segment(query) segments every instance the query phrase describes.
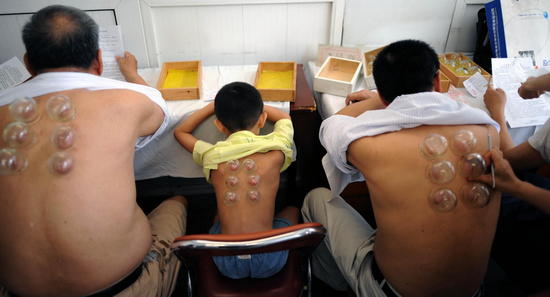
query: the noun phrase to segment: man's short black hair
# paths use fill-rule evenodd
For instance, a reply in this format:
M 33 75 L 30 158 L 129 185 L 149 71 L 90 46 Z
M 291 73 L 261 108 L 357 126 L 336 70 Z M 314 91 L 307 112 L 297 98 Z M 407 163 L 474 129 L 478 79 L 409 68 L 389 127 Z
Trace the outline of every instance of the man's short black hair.
M 71 67 L 88 70 L 91 67 L 99 48 L 98 37 L 99 31 L 98 26 L 93 19 L 81 10 L 71 7 L 59 5 L 54 5 L 43 8 L 33 15 L 30 20 L 23 28 L 23 41 L 26 48 L 28 61 L 33 70 L 40 74 L 45 70 L 66 67 Z
M 391 44 L 384 48 L 377 56 L 373 64 L 373 75 L 379 93 L 384 100 L 390 103 L 397 97 L 401 95 L 432 91 L 434 87 L 434 78 L 436 77 L 439 67 L 439 61 L 436 53 L 427 43 L 417 40 L 402 40 Z
M 231 133 L 243 130 L 250 130 L 258 120 L 263 111 L 264 104 L 260 93 L 255 87 L 247 83 L 241 82 L 233 82 L 222 87 L 217 94 L 215 98 L 215 114 L 217 118 Z

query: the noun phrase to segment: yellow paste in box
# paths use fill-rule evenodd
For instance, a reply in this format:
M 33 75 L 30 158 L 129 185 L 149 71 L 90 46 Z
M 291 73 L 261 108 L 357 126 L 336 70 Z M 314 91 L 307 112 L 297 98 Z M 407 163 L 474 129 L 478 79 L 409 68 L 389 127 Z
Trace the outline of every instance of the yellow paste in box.
M 197 87 L 198 74 L 198 70 L 183 70 L 169 69 L 168 74 L 166 78 L 164 83 L 163 88 L 182 88 Z
M 257 89 L 293 89 L 293 70 L 287 71 L 274 71 L 264 70 L 261 74 L 259 79 Z

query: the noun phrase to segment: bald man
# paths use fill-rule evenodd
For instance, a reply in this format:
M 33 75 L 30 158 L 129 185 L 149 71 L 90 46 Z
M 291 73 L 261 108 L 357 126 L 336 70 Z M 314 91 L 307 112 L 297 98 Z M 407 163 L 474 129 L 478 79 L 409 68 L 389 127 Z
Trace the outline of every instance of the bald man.
M 28 168 L 17 174 L 0 175 L 0 245 L 0 293 L 4 295 L 71 296 L 169 296 L 174 289 L 180 262 L 169 252 L 170 241 L 186 232 L 186 200 L 180 196 L 169 198 L 146 217 L 137 204 L 133 165 L 134 153 L 163 131 L 168 121 L 165 103 L 159 92 L 147 86 L 137 72 L 137 61 L 128 53 L 118 60 L 127 83 L 100 77 L 102 70 L 101 52 L 98 46 L 98 26 L 85 12 L 65 6 L 49 6 L 37 12 L 23 28 L 23 38 L 26 48 L 25 63 L 33 78 L 24 84 L 0 93 L 0 125 L 2 129 L 15 120 L 10 114 L 9 105 L 17 98 L 24 96 L 34 98 L 37 111 L 42 115 L 38 122 L 28 125 L 37 135 L 37 142 L 29 147 L 15 149 L 21 155 L 28 159 Z M 76 133 L 76 142 L 66 150 L 74 159 L 74 168 L 50 166 L 47 160 L 58 151 L 49 141 L 51 131 L 62 125 L 71 127 Z M 69 97 L 77 112 L 73 120 L 62 123 L 47 116 L 46 103 L 55 94 Z M 17 163 L 2 163 L 2 170 L 9 172 Z M 1 149 L 14 149 L 3 143 Z

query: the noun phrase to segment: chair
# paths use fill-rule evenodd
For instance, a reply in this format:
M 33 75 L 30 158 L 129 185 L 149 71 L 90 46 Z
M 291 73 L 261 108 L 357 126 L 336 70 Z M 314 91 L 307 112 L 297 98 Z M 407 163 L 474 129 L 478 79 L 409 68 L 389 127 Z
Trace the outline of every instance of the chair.
M 193 261 L 198 258 L 197 271 L 198 296 L 260 296 L 264 297 L 275 296 L 300 296 L 305 288 L 311 297 L 311 269 L 309 261 L 310 254 L 325 237 L 326 230 L 320 223 L 304 223 L 287 227 L 260 232 L 245 234 L 228 235 L 222 234 L 212 234 L 190 235 L 176 238 L 171 246 L 171 250 L 182 262 L 188 269 L 188 296 L 193 296 L 192 292 L 191 271 Z M 265 279 L 255 279 L 249 278 L 234 280 L 222 275 L 213 261 L 212 256 L 244 255 L 279 251 L 290 250 L 286 265 L 277 274 Z M 307 272 L 303 273 L 301 259 L 306 259 Z

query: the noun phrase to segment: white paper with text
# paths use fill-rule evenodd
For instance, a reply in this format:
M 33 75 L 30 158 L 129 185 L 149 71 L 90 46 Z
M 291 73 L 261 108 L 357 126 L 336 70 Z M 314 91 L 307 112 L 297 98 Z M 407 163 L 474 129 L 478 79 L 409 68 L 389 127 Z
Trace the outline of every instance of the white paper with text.
M 482 91 L 487 90 L 486 89 L 488 82 L 481 74 L 476 72 L 476 73 L 469 78 L 463 82 L 464 86 L 469 93 L 476 99 L 479 95 L 483 94 Z
M 13 87 L 22 83 L 31 77 L 31 75 L 21 61 L 16 57 L 11 58 L 11 59 L 0 65 L 0 91 Z
M 493 82 L 494 86 L 503 89 L 507 95 L 507 100 L 505 108 L 505 116 L 507 121 L 511 128 L 533 126 L 541 125 L 545 123 L 550 116 L 550 105 L 543 94 L 540 98 L 525 100 L 519 96 L 518 89 L 522 84 L 510 74 L 510 66 L 513 62 L 515 58 L 492 58 Z M 518 60 L 524 68 L 533 67 L 531 58 L 519 58 Z
M 122 40 L 121 27 L 119 26 L 110 26 L 106 27 L 100 27 L 99 32 L 99 46 L 102 52 L 103 66 L 103 72 L 101 76 L 122 81 L 126 81 L 123 76 L 116 60 L 116 56 L 124 56 L 124 49 Z

